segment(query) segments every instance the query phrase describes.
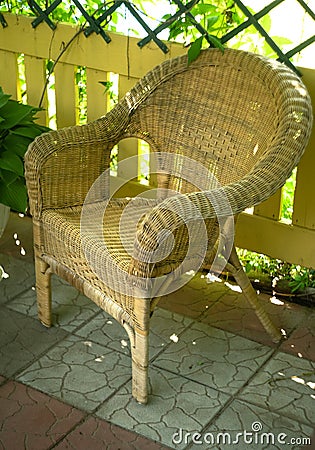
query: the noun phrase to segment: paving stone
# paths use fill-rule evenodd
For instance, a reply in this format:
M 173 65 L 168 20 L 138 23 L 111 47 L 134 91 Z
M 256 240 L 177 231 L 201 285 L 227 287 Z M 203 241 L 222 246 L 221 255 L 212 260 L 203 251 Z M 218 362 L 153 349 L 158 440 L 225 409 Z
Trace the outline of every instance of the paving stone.
M 204 273 L 197 273 L 189 282 L 180 289 L 168 295 L 162 297 L 159 303 L 160 307 L 195 319 L 199 318 L 201 315 L 215 304 L 228 292 L 228 288 L 222 283 L 213 283 L 209 284 Z
M 4 254 L 0 254 L 0 304 L 4 304 L 13 298 L 20 293 L 31 287 L 35 285 L 35 278 L 34 265 L 28 262 L 13 258 Z
M 296 356 L 311 360 L 315 362 L 315 313 L 313 312 L 302 322 L 287 340 L 282 343 L 280 349 L 285 352 L 290 353 Z
M 305 443 L 306 444 L 301 447 L 300 446 L 300 450 L 314 450 L 315 448 L 315 429 L 314 427 L 312 435 L 310 437 L 310 444 L 309 441 Z
M 125 330 L 118 322 L 105 312 L 102 312 L 75 333 L 87 339 L 100 344 L 105 345 L 113 349 L 124 353 L 130 355 L 130 342 L 127 334 Z M 179 334 L 192 323 L 192 320 L 178 314 L 165 310 L 161 308 L 157 308 L 154 312 L 150 326 L 150 344 L 149 342 L 150 357 L 152 358 L 166 346 L 171 341 L 170 339 L 173 334 Z
M 256 341 L 272 347 L 276 346 L 260 322 L 253 309 L 243 295 L 232 291 L 230 291 L 200 318 L 202 322 Z M 308 314 L 307 308 L 287 302 L 276 299 L 272 299 L 271 295 L 261 294 L 259 298 L 261 302 L 273 323 L 280 329 L 286 330 L 287 337 L 297 325 L 305 320 Z
M 117 389 L 131 378 L 131 363 L 130 358 L 120 353 L 99 345 L 74 336 L 69 336 L 55 346 L 42 357 L 23 372 L 18 378 L 22 382 L 60 399 L 83 410 L 91 412 Z
M 31 217 L 25 216 L 21 216 L 20 214 L 11 211 L 8 223 L 0 240 L 0 253 L 6 254 L 14 258 L 17 258 L 28 262 L 33 263 L 33 229 Z
M 60 329 L 53 327 L 49 329 L 45 328 L 39 321 L 2 307 L 0 310 L 0 373 L 7 377 L 11 377 L 17 372 L 37 358 L 46 350 L 62 339 L 66 336 L 66 332 Z
M 171 371 L 177 373 L 190 379 L 230 394 L 235 394 L 255 373 L 268 358 L 273 351 L 268 347 L 247 339 L 201 323 L 195 323 L 192 327 L 187 330 L 179 337 L 178 342 L 174 342 L 154 361 L 154 365 Z
M 191 433 L 187 438 L 187 442 L 175 443 L 173 436 L 181 430 L 188 433 L 251 432 L 253 423 L 259 421 L 265 433 L 286 433 L 288 437 L 299 438 L 310 436 L 314 427 L 315 384 L 314 373 L 314 329 L 315 317 L 311 309 L 290 303 L 271 303 L 268 295 L 261 296 L 269 313 L 276 324 L 287 331 L 288 339 L 280 345 L 280 351 L 270 359 L 274 346 L 243 295 L 228 289 L 223 283 L 210 284 L 199 273 L 181 289 L 162 298 L 152 320 L 150 382 L 149 404 L 145 406 L 138 404 L 131 396 L 131 363 L 129 355 L 129 341 L 123 329 L 116 322 L 60 279 L 53 277 L 53 321 L 58 326 L 47 330 L 35 318 L 36 314 L 34 285 L 35 281 L 30 238 L 31 221 L 19 218 L 1 239 L 0 247 L 6 255 L 0 254 L 0 264 L 11 277 L 0 280 L 0 390 L 0 449 L 45 450 L 49 448 L 84 450 L 109 448 L 114 450 L 184 448 L 191 443 Z M 273 447 L 268 444 L 217 445 L 217 450 L 242 449 L 310 449 L 315 447 L 315 434 L 312 445 L 275 443 Z M 90 416 L 84 420 L 86 414 L 69 405 L 75 405 L 85 411 L 96 411 L 97 418 Z M 12 231 L 17 231 L 21 244 L 16 245 Z M 28 386 L 6 379 L 16 377 Z M 28 251 L 24 257 L 20 252 L 21 245 Z M 202 321 L 193 325 L 188 317 Z M 210 448 L 196 444 L 190 448 Z M 50 395 L 36 391 L 36 387 Z M 67 337 L 68 331 L 75 335 Z
M 5 449 L 43 450 L 49 448 L 69 432 L 84 417 L 83 413 L 44 394 L 22 384 L 14 381 L 9 381 L 0 388 L 0 448 Z
M 65 437 L 54 449 L 59 450 L 73 449 L 74 450 L 82 449 L 91 450 L 166 450 L 169 448 L 139 435 L 117 426 L 94 417 L 89 417 L 88 419 Z
M 94 315 L 101 309 L 96 304 L 86 297 L 78 292 L 76 289 L 58 277 L 52 275 L 52 321 L 53 325 L 61 327 L 67 331 L 71 332 Z M 34 288 L 33 288 L 20 295 L 8 305 L 9 308 L 20 312 L 26 315 L 36 318 L 37 314 L 36 292 Z
M 271 449 L 278 450 L 297 450 L 301 448 L 301 444 L 308 444 L 306 448 L 312 449 L 309 443 L 312 432 L 312 428 L 288 418 L 283 415 L 272 413 L 258 406 L 235 400 L 229 406 L 214 423 L 209 426 L 200 436 L 191 437 L 186 434 L 185 430 L 179 430 L 175 442 L 186 439 L 186 441 L 193 444 L 190 448 L 193 450 L 214 448 L 218 450 L 252 450 L 256 448 L 260 450 L 267 450 Z
M 117 425 L 128 429 L 173 448 L 172 441 L 173 434 L 181 427 L 191 431 L 195 430 L 200 431 L 220 410 L 229 399 L 228 395 L 189 380 L 164 370 L 150 369 L 150 392 L 148 404 L 144 405 L 137 403 L 131 396 L 131 382 L 124 386 L 112 397 L 101 406 L 96 415 Z M 182 450 L 185 446 L 181 445 L 175 447 Z
M 315 426 L 315 363 L 307 360 L 283 353 L 277 353 L 266 365 L 251 381 L 240 396 L 241 399 L 283 415 L 297 422 L 312 426 Z

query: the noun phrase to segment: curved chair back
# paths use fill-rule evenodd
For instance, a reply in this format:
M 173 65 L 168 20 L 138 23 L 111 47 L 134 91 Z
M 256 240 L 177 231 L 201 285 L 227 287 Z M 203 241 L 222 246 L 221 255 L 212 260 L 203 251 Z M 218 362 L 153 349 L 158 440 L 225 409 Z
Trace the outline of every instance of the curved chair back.
M 186 55 L 165 62 L 148 73 L 126 96 L 124 100 L 131 114 L 123 137 L 135 136 L 149 142 L 153 151 L 176 153 L 190 158 L 205 165 L 214 177 L 209 178 L 209 190 L 214 179 L 224 185 L 241 179 L 248 174 L 269 155 L 268 164 L 275 164 L 271 170 L 274 174 L 274 179 L 269 181 L 275 185 L 273 191 L 283 184 L 301 157 L 310 132 L 310 105 L 307 91 L 297 75 L 284 65 L 258 55 L 237 50 L 225 49 L 223 53 L 217 49 L 209 49 L 201 52 L 200 56 L 189 66 Z M 177 175 L 166 180 L 160 179 L 160 186 L 182 192 L 190 192 L 196 190 L 192 183 L 186 183 L 182 181 L 177 165 L 174 169 Z M 176 165 L 176 158 L 170 160 Z

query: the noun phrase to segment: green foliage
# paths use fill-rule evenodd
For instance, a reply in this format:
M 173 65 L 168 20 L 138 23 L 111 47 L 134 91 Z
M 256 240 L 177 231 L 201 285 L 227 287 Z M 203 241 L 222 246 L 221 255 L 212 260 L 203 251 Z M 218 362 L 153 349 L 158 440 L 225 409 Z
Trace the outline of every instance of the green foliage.
M 310 287 L 314 288 L 315 286 L 315 270 L 306 268 L 301 268 L 300 266 L 296 266 L 292 272 L 292 279 L 289 284 L 293 293 L 300 291 L 304 291 L 306 288 Z
M 188 51 L 188 64 L 192 63 L 198 56 L 200 53 L 202 46 L 203 36 L 201 36 L 193 42 Z
M 76 78 L 76 84 L 78 96 L 78 124 L 82 124 L 86 123 L 87 117 L 87 79 L 86 68 L 82 66 L 78 66 L 75 76 Z
M 13 210 L 21 212 L 25 212 L 27 205 L 27 193 L 25 184 L 23 159 L 28 146 L 36 136 L 49 129 L 35 123 L 35 114 L 39 109 L 10 99 L 10 95 L 4 93 L 0 86 L 0 202 L 8 206 Z
M 169 33 L 168 40 L 182 43 L 189 48 L 188 52 L 189 64 L 197 58 L 202 48 L 210 46 L 219 48 L 223 51 L 224 47 L 221 42 L 221 37 L 249 19 L 238 7 L 234 0 L 197 0 L 188 12 L 181 15 L 174 22 L 170 21 L 168 27 Z M 154 22 L 153 28 L 160 22 L 167 22 L 175 11 L 176 5 L 172 0 L 160 2 L 155 0 L 131 0 L 130 4 L 147 24 Z M 252 24 L 229 41 L 230 47 L 261 53 L 271 57 L 276 56 L 274 52 Z M 61 22 L 66 22 L 82 26 L 86 24 L 86 20 L 77 7 L 70 2 L 62 2 L 48 15 L 54 23 Z M 139 31 L 132 29 L 132 21 L 128 23 L 127 16 L 128 12 L 126 6 L 117 9 L 102 23 L 102 27 L 109 31 L 121 31 L 125 34 L 139 35 Z M 113 0 L 102 2 L 98 0 L 84 0 L 82 4 L 86 12 L 91 16 L 97 18 L 109 9 L 116 2 Z M 24 0 L 6 0 L 0 4 L 0 11 L 8 11 L 20 14 L 34 15 L 29 3 Z M 162 11 L 168 3 L 172 13 L 166 14 L 162 17 L 149 17 L 150 5 L 158 7 L 160 3 Z M 271 17 L 268 13 L 259 20 L 260 24 L 268 34 L 271 29 Z M 275 37 L 275 41 L 283 48 L 292 42 L 282 37 Z M 43 10 L 48 7 L 47 0 L 37 0 Z M 247 6 L 248 10 L 253 14 L 256 13 Z M 189 4 L 188 0 L 184 3 Z
M 306 288 L 310 287 L 315 288 L 315 270 L 288 263 L 280 260 L 271 258 L 263 254 L 260 254 L 243 249 L 238 249 L 237 252 L 240 259 L 247 274 L 258 278 L 260 274 L 267 275 L 271 280 L 276 279 L 280 280 L 282 279 L 287 280 L 292 293 L 304 292 Z
M 75 6 L 76 5 L 66 2 L 61 2 L 57 7 L 52 10 L 49 16 L 53 22 L 66 22 L 76 24 L 80 24 L 86 21 L 84 18 Z M 23 0 L 7 0 L 4 1 L 1 9 L 17 14 L 21 14 L 25 15 L 34 16 L 34 12 L 32 10 L 30 5 L 27 1 Z M 85 8 L 87 12 L 91 15 L 97 11 L 101 11 L 105 4 L 100 4 L 93 0 L 86 0 L 85 4 Z M 37 2 L 44 11 L 49 5 L 46 0 L 37 0 Z
M 295 168 L 291 175 L 286 182 L 282 190 L 281 216 L 281 220 L 282 219 L 286 222 L 292 223 L 293 203 L 294 196 L 296 181 L 296 170 Z
M 118 77 L 113 74 L 108 74 L 113 78 L 105 81 L 98 81 L 104 88 L 104 95 L 108 97 L 109 102 L 108 103 L 108 110 L 111 110 L 118 102 Z M 110 160 L 110 169 L 112 175 L 117 176 L 118 164 L 118 147 L 116 144 L 111 151 Z
M 104 93 L 108 95 L 110 100 L 113 104 L 116 104 L 118 101 L 118 95 L 114 88 L 114 82 L 112 81 L 99 81 L 99 82 L 105 89 L 104 88 Z
M 188 55 L 188 60 L 189 64 L 197 58 L 202 48 L 210 46 L 220 48 L 223 52 L 224 48 L 221 42 L 220 38 L 231 29 L 237 26 L 240 22 L 240 15 L 233 1 L 214 1 L 202 0 L 191 9 L 191 15 L 183 15 L 169 26 L 169 41 L 184 41 L 185 45 L 189 46 Z M 198 31 L 195 24 L 200 24 L 205 31 L 204 32 Z M 172 15 L 168 14 L 162 18 L 167 21 Z
M 268 275 L 272 278 L 279 277 L 289 279 L 292 265 L 277 259 L 270 258 L 266 255 L 253 252 L 249 251 L 245 249 L 238 249 L 238 255 L 241 261 L 246 272 L 249 273 L 259 274 L 260 273 Z

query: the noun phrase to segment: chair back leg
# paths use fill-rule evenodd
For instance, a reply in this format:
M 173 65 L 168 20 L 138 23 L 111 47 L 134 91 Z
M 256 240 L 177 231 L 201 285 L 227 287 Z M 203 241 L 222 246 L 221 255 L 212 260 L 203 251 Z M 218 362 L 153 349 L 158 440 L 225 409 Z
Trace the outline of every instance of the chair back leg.
M 262 324 L 265 329 L 272 338 L 273 342 L 278 343 L 283 337 L 283 336 L 279 329 L 273 324 L 263 307 L 259 301 L 257 294 L 251 283 L 240 262 L 238 256 L 236 252 L 235 246 L 233 246 L 231 254 L 229 260 L 229 264 L 227 264 L 227 269 L 231 272 L 242 291 L 245 297 L 253 308 L 258 318 Z

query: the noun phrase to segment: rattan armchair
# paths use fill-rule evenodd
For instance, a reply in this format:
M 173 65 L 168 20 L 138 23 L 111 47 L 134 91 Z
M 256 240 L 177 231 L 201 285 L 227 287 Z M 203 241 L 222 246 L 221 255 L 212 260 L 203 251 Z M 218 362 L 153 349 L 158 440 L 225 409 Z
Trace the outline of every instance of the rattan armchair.
M 241 266 L 234 248 L 231 224 L 243 210 L 264 201 L 283 185 L 302 155 L 310 133 L 312 122 L 312 109 L 308 94 L 299 77 L 284 65 L 257 55 L 235 50 L 207 49 L 189 66 L 186 55 L 166 61 L 151 71 L 133 87 L 117 105 L 103 117 L 86 125 L 67 128 L 41 135 L 31 144 L 25 158 L 26 178 L 33 221 L 37 295 L 39 320 L 47 327 L 51 326 L 51 298 L 50 275 L 54 273 L 65 279 L 111 315 L 125 327 L 131 341 L 133 397 L 146 404 L 148 396 L 148 344 L 150 317 L 160 297 L 176 288 L 176 283 L 191 267 L 209 265 L 217 258 L 231 271 L 265 328 L 275 342 L 281 340 L 281 333 L 271 322 L 258 300 L 255 291 Z M 149 142 L 152 154 L 157 154 L 157 195 L 153 198 L 135 198 L 131 211 L 129 198 L 114 198 L 109 190 L 109 178 L 101 175 L 108 172 L 111 149 L 125 137 L 136 137 Z M 198 237 L 206 234 L 207 242 L 200 247 Z M 133 226 L 121 227 L 122 218 L 130 222 Z M 205 167 L 206 175 L 202 176 L 200 167 Z

